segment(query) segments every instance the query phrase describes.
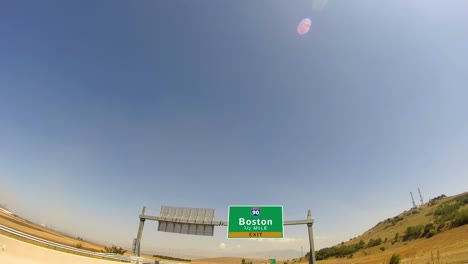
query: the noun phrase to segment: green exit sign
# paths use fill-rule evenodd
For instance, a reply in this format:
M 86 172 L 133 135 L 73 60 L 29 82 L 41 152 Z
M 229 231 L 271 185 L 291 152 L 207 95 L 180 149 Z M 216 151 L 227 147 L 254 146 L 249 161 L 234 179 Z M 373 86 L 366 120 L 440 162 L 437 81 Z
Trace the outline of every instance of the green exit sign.
M 228 215 L 228 238 L 284 238 L 283 225 L 283 206 L 229 206 Z

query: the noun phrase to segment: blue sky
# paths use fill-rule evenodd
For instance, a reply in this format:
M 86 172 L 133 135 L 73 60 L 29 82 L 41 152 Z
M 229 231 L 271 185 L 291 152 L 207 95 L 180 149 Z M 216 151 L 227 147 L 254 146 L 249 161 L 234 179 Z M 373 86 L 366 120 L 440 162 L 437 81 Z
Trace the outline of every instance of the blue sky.
M 149 214 L 158 215 L 160 205 L 215 208 L 217 220 L 226 220 L 228 204 L 282 204 L 286 219 L 304 219 L 309 208 L 313 213 L 317 248 L 333 245 L 362 233 L 382 220 L 412 207 L 409 192 L 420 187 L 426 199 L 442 194 L 454 195 L 468 190 L 468 74 L 468 3 L 464 1 L 325 1 L 322 11 L 312 9 L 312 1 L 241 0 L 231 1 L 148 1 L 1 1 L 0 9 L 0 201 L 24 217 L 91 240 L 129 247 L 136 234 L 140 209 L 147 205 Z M 226 227 L 216 228 L 214 238 L 184 236 L 155 232 L 156 223 L 147 223 L 142 242 L 143 250 L 166 249 L 192 249 L 214 255 L 247 254 L 250 250 L 293 249 L 308 248 L 306 226 L 286 227 L 286 239 L 282 241 L 226 240 Z M 312 20 L 311 31 L 303 37 L 296 33 L 297 23 L 306 17 Z

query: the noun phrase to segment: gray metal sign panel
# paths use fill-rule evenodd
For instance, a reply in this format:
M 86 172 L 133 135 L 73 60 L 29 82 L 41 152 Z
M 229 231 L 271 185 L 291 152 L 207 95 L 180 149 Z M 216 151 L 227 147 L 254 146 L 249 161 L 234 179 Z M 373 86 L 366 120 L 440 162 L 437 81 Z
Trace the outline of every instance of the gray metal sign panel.
M 160 218 L 161 220 L 179 222 L 202 223 L 211 223 L 214 219 L 214 209 L 196 208 L 171 207 L 168 206 L 161 206 Z
M 214 225 L 212 224 L 214 219 L 214 209 L 194 208 L 172 207 L 166 206 L 162 206 L 160 215 L 158 218 L 159 225 L 158 226 L 158 231 L 167 232 L 186 234 L 196 235 L 213 236 L 214 232 Z
M 159 221 L 158 230 L 158 231 L 165 232 L 169 232 L 176 233 L 193 235 L 212 236 L 214 235 L 214 227 L 215 226 L 211 225 L 180 223 L 169 222 L 163 221 Z

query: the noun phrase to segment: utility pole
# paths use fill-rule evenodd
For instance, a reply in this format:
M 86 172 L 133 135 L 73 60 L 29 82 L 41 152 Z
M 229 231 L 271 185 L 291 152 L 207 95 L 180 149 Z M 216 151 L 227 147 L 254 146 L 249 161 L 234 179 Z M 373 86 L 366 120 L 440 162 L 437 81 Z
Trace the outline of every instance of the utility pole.
M 420 196 L 421 205 L 423 205 L 424 204 L 422 195 L 420 190 L 418 187 L 418 191 Z
M 413 209 L 414 209 L 418 207 L 416 206 L 412 192 L 410 192 L 411 197 L 412 199 Z

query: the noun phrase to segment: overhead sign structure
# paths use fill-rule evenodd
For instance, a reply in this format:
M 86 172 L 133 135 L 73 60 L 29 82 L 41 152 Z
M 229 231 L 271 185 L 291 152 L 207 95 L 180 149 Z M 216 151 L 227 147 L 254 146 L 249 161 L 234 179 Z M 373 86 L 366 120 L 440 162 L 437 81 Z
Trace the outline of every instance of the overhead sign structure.
M 283 225 L 283 206 L 229 206 L 228 217 L 228 238 L 284 238 Z
M 295 220 L 283 221 L 283 206 L 275 206 L 268 205 L 264 206 L 229 206 L 229 222 L 225 221 L 214 221 L 214 209 L 190 208 L 162 206 L 160 216 L 153 216 L 145 214 L 145 206 L 139 216 L 140 223 L 139 223 L 135 249 L 135 255 L 140 256 L 141 243 L 145 220 L 159 221 L 158 231 L 194 235 L 213 236 L 213 230 L 215 226 L 228 226 L 228 238 L 284 238 L 283 225 L 307 225 L 309 237 L 310 253 L 309 264 L 315 264 L 315 253 L 312 227 L 314 220 L 312 219 L 311 210 L 308 211 L 306 220 Z M 276 260 L 272 259 L 272 263 L 274 264 Z

